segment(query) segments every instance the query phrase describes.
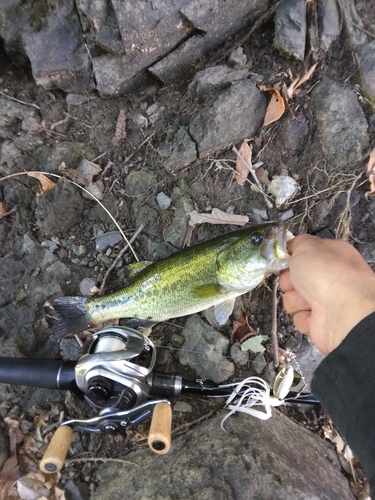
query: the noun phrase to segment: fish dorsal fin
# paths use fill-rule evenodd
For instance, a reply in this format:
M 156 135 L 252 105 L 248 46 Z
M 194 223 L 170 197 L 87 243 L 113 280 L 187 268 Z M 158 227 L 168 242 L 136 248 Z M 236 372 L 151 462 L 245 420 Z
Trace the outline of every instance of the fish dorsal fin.
M 226 323 L 233 311 L 235 300 L 235 298 L 230 298 L 225 301 L 218 304 L 214 306 L 214 315 L 219 324 L 222 325 Z
M 151 264 L 154 262 L 150 261 L 139 261 L 141 262 L 132 263 L 124 267 L 124 279 L 128 281 L 135 277 L 138 273 L 142 271 Z

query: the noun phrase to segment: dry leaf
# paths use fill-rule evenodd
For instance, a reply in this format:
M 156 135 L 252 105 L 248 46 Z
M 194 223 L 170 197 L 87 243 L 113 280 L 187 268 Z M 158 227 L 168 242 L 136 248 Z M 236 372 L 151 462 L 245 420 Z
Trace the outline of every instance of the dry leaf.
M 64 500 L 66 499 L 65 495 L 65 491 L 62 490 L 57 487 L 55 487 L 55 500 Z
M 267 108 L 263 124 L 263 128 L 264 127 L 280 119 L 283 114 L 285 110 L 285 103 L 280 93 L 276 88 L 270 88 L 266 91 L 272 92 L 272 96 Z
M 49 179 L 43 174 L 39 172 L 27 172 L 27 176 L 35 178 L 39 181 L 40 185 L 40 194 L 42 194 L 52 190 L 56 187 L 56 184 Z
M 241 350 L 243 351 L 250 350 L 255 353 L 261 352 L 262 354 L 265 350 L 265 347 L 261 343 L 269 339 L 269 335 L 257 335 L 251 337 L 241 344 Z
M 240 186 L 244 185 L 248 176 L 250 172 L 248 165 L 251 169 L 252 165 L 252 150 L 248 144 L 248 140 L 245 139 L 241 145 L 239 152 L 241 156 L 237 155 L 235 179 Z M 247 166 L 241 158 L 242 157 L 247 164 Z
M 194 226 L 197 224 L 205 223 L 216 224 L 231 224 L 238 225 L 242 226 L 249 222 L 249 218 L 246 216 L 237 215 L 233 214 L 229 214 L 218 209 L 214 208 L 211 214 L 201 214 L 195 211 L 190 212 L 188 215 L 190 216 L 189 225 Z
M 263 168 L 261 167 L 260 167 L 255 170 L 255 172 L 257 177 L 260 183 L 264 185 L 268 185 L 270 182 L 269 176 L 269 172 Z
M 0 214 L 5 214 L 7 213 L 7 209 L 6 208 L 2 202 L 0 202 Z
M 112 140 L 112 145 L 114 146 L 118 146 L 121 142 L 122 140 L 126 138 L 127 134 L 126 133 L 126 121 L 127 117 L 124 109 L 120 109 L 117 121 L 116 127 L 115 134 Z
M 7 459 L 2 468 L 0 472 L 0 500 L 13 498 L 10 491 L 15 482 L 19 477 L 19 468 L 16 454 L 14 454 L 9 458 Z
M 246 315 L 244 311 L 241 311 L 241 316 L 239 321 L 234 320 L 231 335 L 230 342 L 233 343 L 237 342 L 241 343 L 250 337 L 257 334 L 253 327 L 251 327 L 248 321 L 248 315 Z
M 287 92 L 288 99 L 291 99 L 294 95 L 297 88 L 310 79 L 315 70 L 318 63 L 316 63 L 302 76 L 295 79 L 287 89 L 286 94 Z

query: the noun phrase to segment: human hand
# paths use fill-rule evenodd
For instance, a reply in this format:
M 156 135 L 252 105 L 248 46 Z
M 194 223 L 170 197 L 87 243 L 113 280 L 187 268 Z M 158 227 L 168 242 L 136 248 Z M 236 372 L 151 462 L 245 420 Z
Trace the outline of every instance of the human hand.
M 324 354 L 328 354 L 339 345 L 355 325 L 375 310 L 375 274 L 355 248 L 348 243 L 341 240 L 333 240 L 323 239 L 303 233 L 289 242 L 288 249 L 291 256 L 289 269 L 281 273 L 280 280 L 280 288 L 285 292 L 283 297 L 284 307 L 294 318 L 294 323 L 297 330 L 304 334 L 309 334 L 316 347 Z

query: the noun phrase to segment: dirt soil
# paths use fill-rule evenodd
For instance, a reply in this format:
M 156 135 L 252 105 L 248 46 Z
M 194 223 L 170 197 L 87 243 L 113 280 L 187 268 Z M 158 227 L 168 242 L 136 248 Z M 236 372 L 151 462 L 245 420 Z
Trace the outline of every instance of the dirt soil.
M 233 179 L 234 154 L 230 147 L 225 151 L 194 163 L 172 174 L 163 169 L 159 145 L 166 140 L 174 127 L 182 125 L 200 105 L 189 100 L 187 87 L 193 75 L 187 75 L 173 86 L 163 86 L 149 79 L 134 94 L 114 99 L 94 99 L 77 106 L 67 107 L 65 93 L 57 91 L 47 91 L 35 84 L 30 71 L 13 66 L 2 50 L 0 56 L 0 88 L 19 100 L 39 105 L 43 127 L 37 138 L 41 147 L 36 148 L 31 170 L 43 170 L 48 163 L 49 152 L 58 144 L 79 142 L 86 146 L 85 157 L 104 168 L 111 162 L 101 178 L 104 185 L 103 201 L 128 236 L 132 236 L 142 223 L 146 227 L 132 245 L 140 260 L 160 258 L 180 248 L 165 242 L 165 235 L 174 218 L 181 195 L 190 198 L 194 210 L 204 212 L 216 207 L 224 211 L 230 207 L 237 214 L 250 214 L 254 196 L 248 187 L 240 188 Z M 273 49 L 274 23 L 268 19 L 247 39 L 245 31 L 239 33 L 225 44 L 198 61 L 194 71 L 225 62 L 232 49 L 241 45 L 248 58 L 254 61 L 250 72 L 259 75 L 267 86 L 287 79 L 289 68 L 293 75 L 302 75 L 314 62 L 319 62 L 318 68 L 310 81 L 292 102 L 283 119 L 260 131 L 254 142 L 254 161 L 262 161 L 271 178 L 287 167 L 288 174 L 298 180 L 302 191 L 288 208 L 292 208 L 291 229 L 293 233 L 307 232 L 327 237 L 344 237 L 360 248 L 375 242 L 373 225 L 368 215 L 368 202 L 364 196 L 368 188 L 365 175 L 366 157 L 333 173 L 323 160 L 320 138 L 316 128 L 310 92 L 325 77 L 356 91 L 362 109 L 371 125 L 369 129 L 371 148 L 375 145 L 374 109 L 363 93 L 358 69 L 344 32 L 327 53 L 310 53 L 305 65 L 286 59 Z M 122 247 L 122 242 L 110 252 L 99 255 L 95 248 L 95 238 L 99 230 L 107 232 L 117 230 L 96 202 L 84 198 L 83 221 L 67 231 L 52 234 L 62 243 L 54 254 L 69 265 L 76 257 L 71 245 L 85 245 L 87 262 L 78 263 L 100 284 L 106 271 Z M 6 257 L 20 237 L 28 233 L 41 243 L 52 238 L 42 233 L 36 223 L 38 184 L 33 179 L 17 179 L 32 193 L 31 202 L 27 204 L 20 201 L 16 212 L 0 220 L 0 257 Z M 82 406 L 77 402 L 65 402 L 60 393 L 12 387 L 1 394 L 3 413 L 18 418 L 24 417 L 33 405 L 29 398 L 34 398 L 38 407 L 36 413 L 53 412 L 52 422 L 57 420 L 59 410 L 64 409 L 68 418 Z M 93 457 L 125 458 L 128 451 L 145 445 L 148 423 L 128 432 L 128 438 L 80 434 L 74 449 L 73 459 Z M 269 282 L 242 298 L 240 305 L 249 315 L 251 325 L 262 334 L 270 331 L 272 302 Z M 184 400 L 191 405 L 192 411 L 187 413 L 175 412 L 173 425 L 176 433 L 185 431 L 220 408 L 222 403 L 187 395 Z M 298 150 L 288 149 L 281 138 L 284 121 L 302 109 L 310 125 L 309 133 Z M 152 340 L 159 346 L 170 346 L 172 336 L 181 333 L 185 318 L 162 323 L 152 329 Z M 195 378 L 195 372 L 180 364 L 175 351 L 170 350 L 160 356 L 158 370 L 167 373 L 180 373 L 189 378 Z M 279 330 L 282 346 L 291 345 L 296 349 L 302 339 L 294 329 L 290 318 L 279 308 Z M 63 477 L 94 487 L 94 467 L 83 473 L 81 462 L 72 462 L 63 472 Z M 318 410 L 306 414 L 303 410 L 292 408 L 290 417 L 318 432 L 326 417 Z M 195 226 L 189 237 L 191 245 L 235 228 L 206 225 Z M 136 114 L 143 114 L 154 103 L 165 108 L 156 121 L 143 129 L 136 122 Z M 117 146 L 112 145 L 118 114 L 121 109 L 127 110 L 126 138 Z M 359 13 L 370 31 L 375 24 L 375 12 L 368 2 L 357 1 Z M 122 287 L 122 271 L 118 268 L 110 274 L 106 284 L 107 292 Z M 170 195 L 174 201 L 168 210 L 160 210 L 155 196 L 162 191 Z M 248 366 L 237 369 L 236 375 L 241 376 L 252 373 Z M 123 257 L 124 265 L 134 260 L 129 250 Z M 269 220 L 278 219 L 280 215 L 276 210 L 269 210 Z M 0 183 L 0 202 L 3 197 L 7 180 Z M 320 207 L 323 199 L 330 209 L 322 214 Z M 229 336 L 231 327 L 224 327 L 222 331 Z M 80 414 L 93 415 L 85 408 Z M 59 159 L 69 165 L 69 157 Z M 70 202 L 66 200 L 66 210 L 70 211 Z M 49 172 L 58 172 L 56 164 Z M 79 282 L 72 285 L 79 290 Z

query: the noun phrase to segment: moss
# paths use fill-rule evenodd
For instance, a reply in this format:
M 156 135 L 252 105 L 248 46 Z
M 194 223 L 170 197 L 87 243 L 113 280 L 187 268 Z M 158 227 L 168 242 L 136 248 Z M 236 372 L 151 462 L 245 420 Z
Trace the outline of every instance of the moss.
M 44 21 L 48 15 L 50 11 L 50 8 L 47 0 L 33 0 L 32 3 L 32 16 L 31 20 L 37 32 L 40 30 L 42 26 Z

